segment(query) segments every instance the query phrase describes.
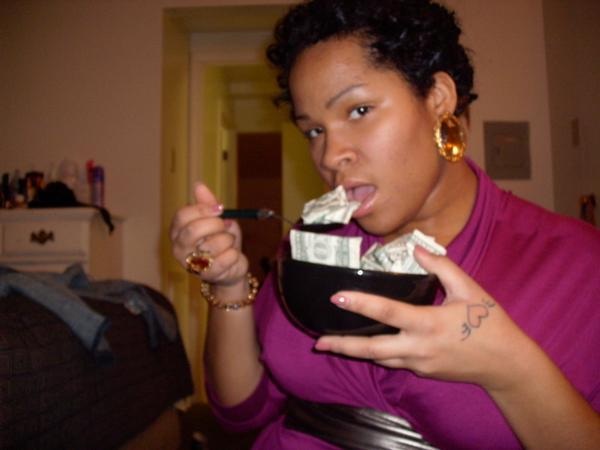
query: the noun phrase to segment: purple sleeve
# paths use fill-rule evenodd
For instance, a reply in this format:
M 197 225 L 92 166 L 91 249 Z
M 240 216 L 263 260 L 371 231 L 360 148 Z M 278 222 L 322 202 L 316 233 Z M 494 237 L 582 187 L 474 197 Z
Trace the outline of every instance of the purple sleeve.
M 600 385 L 594 389 L 594 391 L 589 400 L 592 407 L 596 412 L 600 413 Z
M 277 416 L 281 415 L 286 396 L 278 388 L 271 378 L 267 369 L 265 369 L 262 377 L 254 391 L 248 398 L 237 405 L 231 406 L 223 406 L 218 399 L 208 377 L 206 383 L 206 389 L 208 400 L 217 419 L 226 429 L 237 432 L 259 428 L 274 420 Z M 254 307 L 254 314 L 257 326 L 257 333 L 260 341 L 260 329 L 268 319 L 274 305 L 278 301 L 276 297 L 276 283 L 271 273 L 265 281 L 259 292 Z
M 247 399 L 236 405 L 230 407 L 222 405 L 216 397 L 214 390 L 207 381 L 206 388 L 208 398 L 215 416 L 223 427 L 233 432 L 241 432 L 259 428 L 274 420 L 274 418 L 280 415 L 285 398 L 271 381 L 265 371 L 258 385 L 254 391 Z

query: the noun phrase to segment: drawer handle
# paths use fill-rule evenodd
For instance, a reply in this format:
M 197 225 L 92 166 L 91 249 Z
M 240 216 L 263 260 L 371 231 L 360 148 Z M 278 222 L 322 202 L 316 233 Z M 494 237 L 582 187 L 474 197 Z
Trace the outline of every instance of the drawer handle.
M 30 236 L 30 242 L 36 242 L 40 244 L 40 245 L 44 245 L 47 241 L 54 241 L 54 236 L 53 231 L 47 232 L 43 229 L 38 232 L 39 233 L 32 232 Z

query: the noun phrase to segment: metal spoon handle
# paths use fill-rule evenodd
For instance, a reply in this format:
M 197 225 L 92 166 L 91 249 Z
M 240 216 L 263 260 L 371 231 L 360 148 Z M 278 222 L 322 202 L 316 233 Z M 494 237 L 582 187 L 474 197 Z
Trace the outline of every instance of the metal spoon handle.
M 253 209 L 225 209 L 221 215 L 222 218 L 235 219 L 250 219 L 261 220 L 273 218 L 287 223 L 292 226 L 296 226 L 295 222 L 285 217 L 274 212 L 273 210 L 265 208 Z M 302 230 L 318 232 L 323 231 L 327 231 L 341 226 L 341 224 L 334 223 L 332 224 L 313 224 L 299 225 Z
M 222 218 L 239 219 L 264 219 L 274 216 L 274 211 L 267 209 L 225 209 L 221 215 Z
M 222 218 L 239 219 L 256 219 L 260 220 L 272 218 L 285 222 L 291 225 L 294 225 L 294 222 L 274 212 L 273 210 L 264 208 L 260 208 L 258 209 L 225 209 L 221 215 Z

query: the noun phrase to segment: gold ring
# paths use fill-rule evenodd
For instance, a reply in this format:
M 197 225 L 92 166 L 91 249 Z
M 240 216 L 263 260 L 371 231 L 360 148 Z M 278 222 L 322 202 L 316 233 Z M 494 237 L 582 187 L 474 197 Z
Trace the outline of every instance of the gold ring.
M 213 262 L 213 258 L 211 257 L 209 252 L 197 250 L 191 253 L 187 256 L 185 260 L 186 266 L 187 271 L 191 273 L 200 274 L 210 269 Z

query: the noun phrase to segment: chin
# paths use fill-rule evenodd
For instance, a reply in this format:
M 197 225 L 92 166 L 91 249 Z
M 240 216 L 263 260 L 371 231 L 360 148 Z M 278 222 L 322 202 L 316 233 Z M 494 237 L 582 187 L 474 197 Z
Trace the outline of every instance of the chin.
M 388 241 L 399 236 L 405 232 L 406 222 L 400 222 L 394 221 L 393 223 L 387 222 L 384 219 L 373 216 L 369 216 L 361 219 L 356 220 L 360 227 L 370 234 L 384 238 L 384 240 Z
M 392 232 L 388 227 L 382 226 L 382 223 L 375 218 L 369 217 L 359 219 L 355 219 L 361 228 L 370 234 L 378 236 L 386 236 Z

